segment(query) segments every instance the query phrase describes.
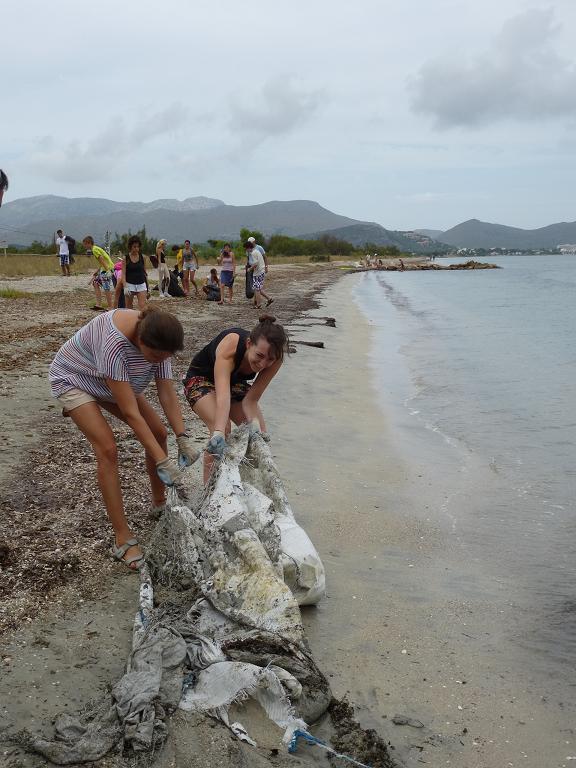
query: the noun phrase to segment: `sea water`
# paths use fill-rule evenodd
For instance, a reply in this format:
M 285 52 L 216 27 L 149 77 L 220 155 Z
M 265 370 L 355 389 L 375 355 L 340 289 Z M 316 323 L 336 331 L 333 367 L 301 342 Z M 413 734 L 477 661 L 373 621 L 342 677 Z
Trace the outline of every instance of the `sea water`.
M 576 650 L 576 341 L 576 257 L 519 255 L 489 259 L 502 269 L 475 271 L 374 271 L 357 276 L 353 297 L 373 329 L 372 373 L 380 402 L 391 418 L 404 452 L 427 455 L 429 473 L 442 491 L 432 513 L 451 536 L 464 561 L 488 582 L 494 579 L 532 620 L 512 639 L 547 667 L 553 662 L 567 671 Z M 461 581 L 451 586 L 456 592 L 465 588 L 466 575 L 463 571 Z

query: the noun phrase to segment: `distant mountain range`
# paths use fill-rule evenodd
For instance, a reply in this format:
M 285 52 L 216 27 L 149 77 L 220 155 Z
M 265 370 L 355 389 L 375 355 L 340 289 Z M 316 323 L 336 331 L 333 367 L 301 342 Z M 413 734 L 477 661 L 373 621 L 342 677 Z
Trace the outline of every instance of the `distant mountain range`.
M 436 234 L 437 239 L 446 244 L 459 247 L 478 248 L 490 248 L 497 247 L 520 250 L 525 249 L 554 248 L 561 244 L 576 243 L 576 222 L 567 223 L 565 222 L 549 225 L 541 228 L 529 230 L 484 222 L 476 219 L 471 219 L 443 232 Z
M 19 199 L 5 204 L 0 210 L 0 238 L 17 245 L 29 245 L 33 240 L 50 241 L 56 229 L 61 229 L 78 239 L 89 233 L 98 241 L 102 241 L 107 230 L 116 233 L 134 232 L 145 226 L 150 236 L 165 237 L 171 242 L 180 242 L 187 238 L 195 242 L 204 242 L 208 239 L 236 239 L 242 227 L 261 231 L 267 236 L 278 234 L 308 238 L 322 234 L 341 238 L 360 246 L 368 242 L 380 245 L 396 245 L 400 248 L 421 251 L 429 248 L 429 240 L 425 236 L 387 230 L 377 223 L 363 222 L 331 212 L 315 202 L 306 200 L 274 201 L 252 206 L 230 206 L 219 200 L 203 197 L 192 197 L 183 201 L 164 199 L 148 203 L 132 202 L 119 202 L 98 198 L 68 198 L 48 195 Z
M 16 245 L 28 245 L 34 240 L 50 241 L 56 229 L 61 228 L 79 240 L 88 233 L 101 242 L 107 230 L 116 233 L 134 232 L 145 226 L 149 235 L 175 242 L 189 238 L 195 242 L 204 242 L 209 239 L 236 239 L 242 227 L 261 231 L 267 236 L 278 234 L 307 238 L 328 235 L 345 240 L 361 247 L 368 243 L 397 246 L 401 250 L 424 253 L 448 247 L 529 249 L 552 248 L 561 244 L 576 243 L 576 222 L 554 224 L 537 229 L 529 230 L 488 223 L 473 218 L 446 231 L 431 229 L 408 231 L 389 230 L 377 223 L 361 221 L 334 213 L 315 202 L 306 200 L 274 201 L 251 206 L 234 206 L 225 204 L 222 200 L 198 196 L 183 200 L 161 199 L 150 202 L 120 202 L 99 198 L 70 198 L 47 195 L 19 199 L 6 203 L 0 210 L 0 239 Z

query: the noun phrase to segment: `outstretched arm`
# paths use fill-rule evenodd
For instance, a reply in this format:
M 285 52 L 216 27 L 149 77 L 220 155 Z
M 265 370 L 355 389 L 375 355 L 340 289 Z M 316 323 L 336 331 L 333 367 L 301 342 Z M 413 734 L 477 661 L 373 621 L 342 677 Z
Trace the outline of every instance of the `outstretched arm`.
M 259 373 L 254 383 L 245 397 L 242 402 L 243 411 L 247 422 L 251 422 L 255 419 L 258 419 L 261 431 L 266 432 L 266 427 L 263 417 L 259 414 L 258 403 L 262 395 L 282 365 L 282 361 L 278 360 L 273 365 Z
M 179 436 L 185 433 L 185 428 L 182 413 L 172 380 L 168 379 L 156 379 L 156 386 L 160 403 L 163 411 L 175 435 Z
M 231 402 L 230 381 L 231 375 L 234 368 L 234 357 L 239 341 L 239 336 L 235 333 L 230 333 L 219 344 L 216 351 L 216 358 L 214 370 L 214 376 L 216 395 L 216 413 L 214 425 L 214 430 L 226 434 L 230 416 L 230 406 Z
M 136 437 L 143 446 L 147 454 L 157 463 L 167 458 L 166 454 L 155 438 L 149 426 L 143 417 L 139 409 L 135 394 L 129 382 L 125 381 L 119 381 L 107 378 L 106 380 L 115 402 L 120 410 L 127 423 L 133 431 Z

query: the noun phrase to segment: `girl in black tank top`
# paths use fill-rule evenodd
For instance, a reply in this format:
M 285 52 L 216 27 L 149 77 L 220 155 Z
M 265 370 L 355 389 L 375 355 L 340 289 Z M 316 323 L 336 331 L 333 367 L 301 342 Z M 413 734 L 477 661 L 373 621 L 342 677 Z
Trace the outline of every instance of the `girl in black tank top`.
M 131 236 L 128 242 L 128 254 L 123 263 L 122 270 L 122 280 L 124 288 L 125 300 L 125 307 L 132 310 L 134 296 L 136 296 L 139 311 L 145 310 L 148 291 L 147 278 L 144 261 L 141 251 L 141 242 L 139 236 Z
M 230 422 L 237 424 L 248 422 L 257 430 L 265 434 L 266 428 L 259 401 L 266 388 L 281 367 L 288 340 L 285 330 L 277 324 L 273 316 L 263 315 L 256 327 L 250 332 L 242 328 L 232 327 L 221 332 L 196 354 L 192 360 L 184 381 L 185 395 L 194 412 L 202 419 L 210 431 L 211 437 L 204 459 L 204 481 L 208 480 L 215 456 L 221 458 L 226 447 L 225 436 L 230 430 Z

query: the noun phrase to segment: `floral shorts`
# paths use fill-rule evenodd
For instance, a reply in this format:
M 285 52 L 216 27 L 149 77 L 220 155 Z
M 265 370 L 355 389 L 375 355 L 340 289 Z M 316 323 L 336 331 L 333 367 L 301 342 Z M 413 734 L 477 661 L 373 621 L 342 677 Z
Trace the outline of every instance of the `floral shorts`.
M 184 381 L 184 387 L 185 397 L 192 408 L 204 396 L 215 392 L 215 383 L 202 376 L 196 376 Z M 231 398 L 232 402 L 241 402 L 249 391 L 251 386 L 250 382 L 238 382 L 230 386 Z
M 105 271 L 101 270 L 94 279 L 94 282 L 100 286 L 104 292 L 109 292 L 114 291 L 113 271 Z

